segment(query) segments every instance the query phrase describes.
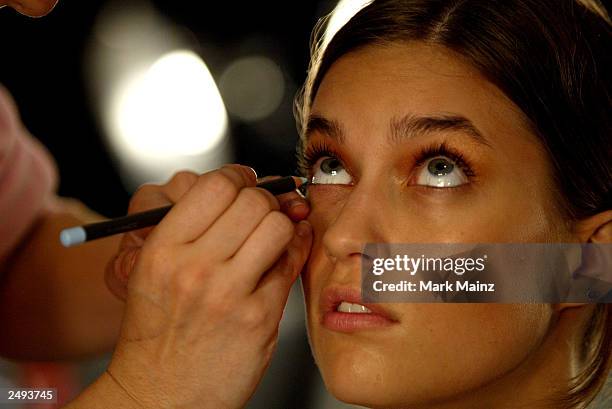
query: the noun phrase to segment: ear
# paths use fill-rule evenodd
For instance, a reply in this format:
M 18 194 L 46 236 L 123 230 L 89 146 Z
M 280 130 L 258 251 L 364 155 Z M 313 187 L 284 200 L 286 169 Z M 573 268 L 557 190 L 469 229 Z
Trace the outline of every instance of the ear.
M 606 210 L 608 211 L 601 212 L 586 219 L 580 220 L 575 224 L 573 233 L 580 243 L 612 243 L 612 210 Z M 561 311 L 571 308 L 582 307 L 589 304 L 579 303 L 563 303 L 559 304 L 556 304 L 556 310 Z
M 607 210 L 577 222 L 574 227 L 574 234 L 579 241 L 583 243 L 589 242 L 594 243 L 612 243 L 612 210 Z

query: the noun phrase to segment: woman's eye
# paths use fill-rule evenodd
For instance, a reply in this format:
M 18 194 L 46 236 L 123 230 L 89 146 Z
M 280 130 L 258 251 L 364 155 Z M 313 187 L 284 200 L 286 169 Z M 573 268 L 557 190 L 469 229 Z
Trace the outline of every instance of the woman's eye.
M 311 182 L 313 184 L 349 184 L 353 181 L 338 158 L 328 156 L 324 156 L 317 160 L 312 169 L 313 174 Z
M 416 184 L 420 185 L 436 187 L 456 187 L 468 183 L 469 179 L 466 175 L 454 161 L 444 156 L 438 156 L 425 161 L 418 174 Z

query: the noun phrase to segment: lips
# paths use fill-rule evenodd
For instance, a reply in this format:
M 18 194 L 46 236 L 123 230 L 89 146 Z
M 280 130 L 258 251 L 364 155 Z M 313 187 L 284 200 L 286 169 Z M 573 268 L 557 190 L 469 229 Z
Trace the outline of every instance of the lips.
M 322 314 L 321 324 L 329 330 L 348 333 L 364 330 L 378 330 L 386 328 L 397 323 L 397 320 L 379 304 L 362 303 L 360 291 L 356 289 L 348 287 L 330 287 L 323 290 L 320 305 L 320 310 Z

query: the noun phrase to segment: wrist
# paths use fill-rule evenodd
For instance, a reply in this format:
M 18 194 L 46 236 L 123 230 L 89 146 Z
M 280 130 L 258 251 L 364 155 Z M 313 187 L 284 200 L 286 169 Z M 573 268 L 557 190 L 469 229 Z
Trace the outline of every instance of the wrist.
M 101 376 L 103 378 L 103 382 L 107 383 L 109 388 L 112 388 L 113 392 L 124 401 L 126 401 L 129 403 L 128 407 L 138 408 L 142 409 L 147 407 L 144 402 L 128 389 L 120 380 L 115 377 L 111 371 L 107 368 Z
M 108 382 L 113 382 L 115 388 L 119 388 L 122 395 L 126 399 L 130 399 L 133 408 L 161 409 L 166 408 L 197 409 L 237 409 L 243 407 L 227 403 L 216 394 L 217 390 L 211 389 L 211 385 L 204 384 L 200 381 L 193 382 L 193 379 L 183 379 L 182 375 L 176 374 L 171 370 L 158 367 L 151 367 L 150 363 L 145 364 L 133 355 L 128 359 L 121 359 L 121 352 L 116 349 L 115 355 L 104 375 Z
M 133 396 L 130 395 L 108 372 L 104 372 L 98 379 L 88 387 L 74 400 L 65 407 L 68 409 L 74 409 L 85 408 L 89 409 L 106 408 L 110 407 L 120 409 L 142 409 L 146 407 Z

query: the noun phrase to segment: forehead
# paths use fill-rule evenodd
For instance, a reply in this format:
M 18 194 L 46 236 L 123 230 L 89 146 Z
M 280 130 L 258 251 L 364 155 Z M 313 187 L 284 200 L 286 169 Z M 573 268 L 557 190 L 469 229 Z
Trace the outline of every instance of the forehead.
M 459 114 L 469 119 L 487 137 L 494 139 L 503 135 L 513 135 L 512 139 L 521 138 L 532 143 L 536 141 L 529 131 L 528 122 L 519 108 L 494 85 L 488 81 L 475 69 L 455 53 L 440 46 L 430 45 L 419 42 L 407 42 L 368 46 L 344 55 L 333 64 L 323 78 L 312 106 L 311 113 L 338 121 L 352 133 L 365 132 L 371 136 L 375 130 L 378 134 L 382 127 L 387 128 L 390 120 L 407 115 L 427 115 L 443 113 Z

